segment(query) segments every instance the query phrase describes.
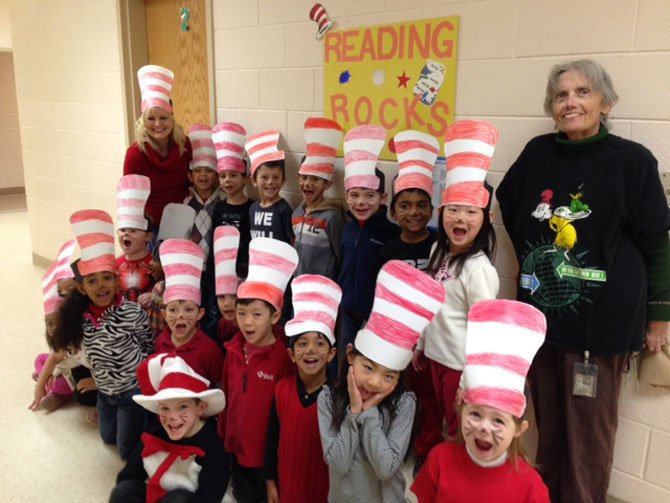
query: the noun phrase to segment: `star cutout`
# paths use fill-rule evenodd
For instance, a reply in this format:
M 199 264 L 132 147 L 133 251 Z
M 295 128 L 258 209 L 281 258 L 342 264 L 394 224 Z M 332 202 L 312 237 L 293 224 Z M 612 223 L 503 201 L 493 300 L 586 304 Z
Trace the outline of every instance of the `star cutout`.
M 398 88 L 402 86 L 406 89 L 407 89 L 407 84 L 411 77 L 407 76 L 406 77 L 406 72 L 404 70 L 402 76 L 397 76 L 398 81 L 399 79 Z

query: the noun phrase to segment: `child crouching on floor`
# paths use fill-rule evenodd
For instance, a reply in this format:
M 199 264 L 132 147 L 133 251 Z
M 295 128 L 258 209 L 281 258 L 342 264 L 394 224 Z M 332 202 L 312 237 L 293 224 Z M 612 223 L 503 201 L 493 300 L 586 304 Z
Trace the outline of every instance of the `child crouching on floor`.
M 160 502 L 221 502 L 227 488 L 229 473 L 227 458 L 214 426 L 201 418 L 217 415 L 225 406 L 225 397 L 220 389 L 209 389 L 209 381 L 196 373 L 180 357 L 166 354 L 159 354 L 148 358 L 138 369 L 138 378 L 143 395 L 134 396 L 135 401 L 150 412 L 158 415 L 159 423 L 154 422 L 149 432 L 142 434 L 142 443 L 133 453 L 117 478 L 117 484 L 110 496 L 110 503 Z

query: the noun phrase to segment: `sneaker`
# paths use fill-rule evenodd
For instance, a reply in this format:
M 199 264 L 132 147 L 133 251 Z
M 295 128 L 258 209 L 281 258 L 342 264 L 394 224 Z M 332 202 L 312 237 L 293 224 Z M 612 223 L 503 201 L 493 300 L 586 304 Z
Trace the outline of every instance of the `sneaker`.
M 39 409 L 51 412 L 55 410 L 71 399 L 71 397 L 66 396 L 62 395 L 58 395 L 53 393 L 47 393 L 40 403 Z
M 426 457 L 422 456 L 417 456 L 415 460 L 413 471 L 413 477 L 414 475 L 415 479 L 426 460 Z
M 98 423 L 98 414 L 97 409 L 94 409 L 86 413 L 86 420 L 91 423 Z

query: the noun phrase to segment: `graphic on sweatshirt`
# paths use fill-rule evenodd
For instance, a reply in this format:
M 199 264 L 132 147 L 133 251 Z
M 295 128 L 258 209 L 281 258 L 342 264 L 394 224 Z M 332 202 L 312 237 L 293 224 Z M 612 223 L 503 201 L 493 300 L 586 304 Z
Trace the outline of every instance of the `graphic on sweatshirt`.
M 521 265 L 519 285 L 523 292 L 534 303 L 540 307 L 549 310 L 569 309 L 576 313 L 581 302 L 590 302 L 590 290 L 599 287 L 606 279 L 606 272 L 588 266 L 588 249 L 575 254 L 573 250 L 578 240 L 578 221 L 589 217 L 592 211 L 582 199 L 583 194 L 581 185 L 575 194 L 570 194 L 571 201 L 568 206 L 560 206 L 552 210 L 553 189 L 545 189 L 540 195 L 541 201 L 530 215 L 542 222 L 548 220 L 548 225 L 555 235 L 552 243 L 542 237 L 539 243 L 526 243 L 528 251 Z

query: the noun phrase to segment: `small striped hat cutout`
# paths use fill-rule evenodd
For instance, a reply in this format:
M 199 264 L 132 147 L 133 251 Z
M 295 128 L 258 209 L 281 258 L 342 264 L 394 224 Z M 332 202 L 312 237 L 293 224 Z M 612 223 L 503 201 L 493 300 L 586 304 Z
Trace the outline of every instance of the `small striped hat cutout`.
M 437 139 L 429 134 L 413 130 L 406 130 L 396 134 L 394 141 L 399 167 L 398 175 L 394 184 L 394 193 L 396 194 L 403 190 L 414 188 L 423 190 L 430 196 L 432 195 L 433 173 L 437 157 L 439 153 L 439 143 Z
M 246 130 L 239 124 L 231 122 L 224 122 L 215 125 L 212 129 L 212 137 L 216 151 L 217 163 L 217 171 L 220 173 L 226 171 L 232 171 L 246 174 L 246 165 L 243 157 L 245 152 L 244 148 L 246 140 Z
M 305 274 L 294 278 L 291 284 L 294 317 L 285 324 L 285 333 L 289 337 L 312 331 L 322 333 L 334 346 L 335 342 L 334 329 L 339 305 L 342 295 L 341 288 L 332 280 L 320 275 Z
M 267 301 L 278 311 L 282 310 L 284 293 L 290 279 L 297 268 L 298 260 L 297 251 L 288 243 L 270 238 L 260 237 L 251 240 L 249 247 L 249 266 L 248 275 L 245 282 L 241 283 L 238 289 L 237 297 L 243 299 L 259 299 Z
M 424 328 L 432 321 L 445 299 L 445 290 L 438 282 L 409 264 L 398 260 L 392 260 L 382 266 L 377 281 L 372 312 L 366 325 L 356 334 L 355 347 L 369 359 L 392 370 L 403 371 L 411 361 L 414 349 Z
M 521 418 L 526 408 L 526 399 L 524 394 L 525 380 L 533 358 L 544 341 L 546 332 L 546 320 L 544 314 L 531 305 L 516 301 L 506 300 L 485 300 L 473 305 L 468 314 L 465 365 L 463 371 L 464 402 L 489 406 Z
M 165 274 L 165 289 L 163 297 L 164 306 L 175 300 L 190 301 L 200 306 L 201 302 L 201 294 L 200 285 L 204 259 L 204 253 L 201 247 L 189 240 L 183 239 L 168 239 L 160 245 L 160 254 L 161 264 Z
M 148 222 L 145 217 L 145 206 L 151 191 L 150 179 L 146 176 L 133 174 L 121 177 L 117 185 L 117 228 L 122 230 L 126 228 L 144 230 L 148 230 Z
M 55 260 L 47 270 L 42 279 L 42 286 L 45 315 L 56 312 L 63 298 L 58 295 L 58 288 L 57 284 L 59 280 L 73 278 L 74 273 L 70 265 L 71 260 L 76 244 L 76 240 L 72 239 L 64 243 L 61 247 Z
M 380 179 L 374 174 L 379 155 L 386 141 L 386 131 L 382 126 L 368 125 L 354 127 L 346 133 L 344 141 L 344 158 L 345 172 L 344 179 L 345 191 L 354 188 L 365 188 L 373 190 L 380 190 Z
M 334 164 L 338 149 L 342 141 L 343 133 L 341 126 L 334 120 L 323 118 L 309 117 L 304 124 L 304 131 L 307 150 L 306 157 L 299 170 L 299 175 L 311 175 L 331 181 L 335 173 L 335 168 Z
M 498 139 L 498 131 L 494 125 L 487 122 L 471 120 L 455 121 L 447 130 L 444 148 L 446 160 L 446 182 L 441 201 L 441 205 L 452 204 L 466 205 L 487 208 L 490 196 L 483 183 L 490 168 L 491 161 Z
M 153 107 L 159 107 L 171 113 L 173 112 L 173 108 L 171 100 L 171 92 L 174 81 L 174 73 L 170 70 L 161 66 L 155 65 L 147 65 L 142 67 L 138 70 L 137 75 L 141 96 L 141 113 Z
M 259 166 L 266 162 L 283 160 L 285 157 L 285 152 L 278 149 L 280 132 L 276 130 L 268 130 L 256 134 L 249 137 L 245 145 L 246 150 L 250 159 L 251 164 L 250 173 L 252 177 Z
M 76 211 L 69 219 L 81 252 L 80 260 L 78 264 L 78 270 L 82 276 L 105 271 L 116 273 L 116 267 L 114 243 L 114 228 L 111 216 L 102 210 L 89 210 Z
M 231 225 L 223 225 L 215 228 L 213 244 L 215 268 L 215 291 L 216 295 L 235 295 L 237 291 L 240 281 L 236 272 L 236 262 L 238 253 L 240 238 L 240 233 L 238 229 Z
M 189 129 L 188 135 L 193 149 L 192 158 L 189 167 L 190 170 L 200 167 L 205 167 L 217 172 L 217 160 L 213 137 L 212 130 L 208 125 L 202 124 L 193 124 Z

